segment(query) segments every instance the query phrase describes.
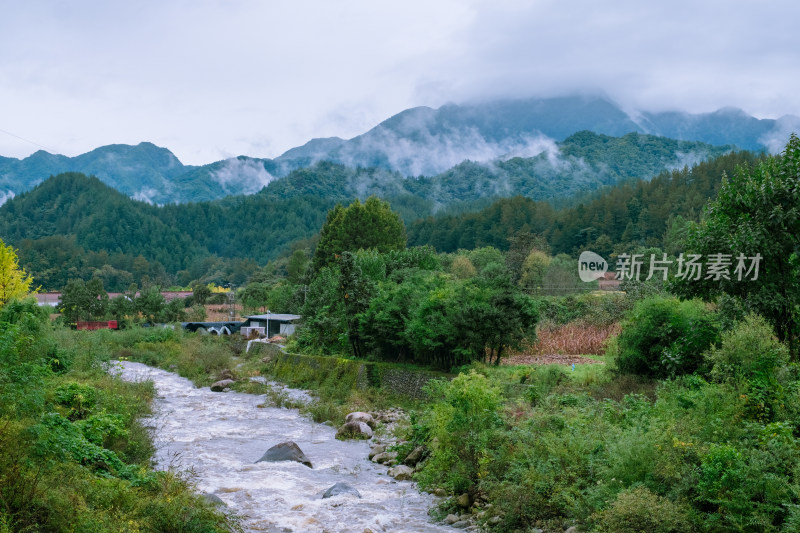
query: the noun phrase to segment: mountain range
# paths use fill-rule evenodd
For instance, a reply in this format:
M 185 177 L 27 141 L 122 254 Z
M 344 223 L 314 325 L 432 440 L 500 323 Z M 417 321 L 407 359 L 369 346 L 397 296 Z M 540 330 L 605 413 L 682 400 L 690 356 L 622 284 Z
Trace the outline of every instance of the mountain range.
M 205 201 L 235 195 L 256 193 L 275 180 L 321 161 L 336 163 L 352 168 L 374 167 L 407 178 L 448 176 L 457 180 L 460 171 L 514 166 L 511 161 L 536 160 L 537 165 L 528 165 L 524 172 L 533 172 L 547 190 L 549 181 L 567 176 L 563 158 L 571 156 L 570 165 L 572 171 L 580 167 L 584 155 L 564 152 L 565 142 L 577 132 L 587 131 L 615 138 L 635 133 L 703 143 L 759 151 L 775 151 L 784 145 L 791 131 L 800 131 L 800 118 L 788 115 L 777 119 L 757 119 L 736 108 L 724 108 L 712 113 L 652 112 L 629 113 L 607 98 L 574 96 L 561 98 L 510 100 L 464 105 L 446 105 L 437 109 L 418 107 L 406 110 L 382 122 L 363 134 L 348 140 L 337 138 L 314 139 L 273 159 L 240 156 L 201 166 L 184 165 L 168 149 L 146 142 L 135 145 L 108 145 L 75 157 L 51 154 L 41 150 L 24 159 L 0 157 L 0 202 L 28 190 L 53 175 L 70 171 L 93 175 L 131 198 L 159 204 Z M 647 178 L 664 169 L 696 162 L 708 148 L 697 145 L 699 151 L 676 151 L 663 166 L 633 177 Z M 510 182 L 500 179 L 493 186 L 502 189 Z

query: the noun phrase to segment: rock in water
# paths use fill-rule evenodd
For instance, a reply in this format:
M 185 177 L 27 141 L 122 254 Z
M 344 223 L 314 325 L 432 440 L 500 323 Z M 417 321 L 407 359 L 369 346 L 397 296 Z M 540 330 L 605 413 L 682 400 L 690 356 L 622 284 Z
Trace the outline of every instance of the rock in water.
M 229 387 L 236 382 L 231 379 L 225 379 L 218 381 L 211 385 L 211 391 L 217 392 L 221 392 L 225 389 Z
M 411 480 L 414 472 L 413 468 L 403 465 L 399 465 L 388 470 L 388 475 L 399 481 Z
M 337 482 L 336 484 L 329 488 L 323 493 L 322 498 L 325 499 L 342 494 L 351 494 L 361 498 L 361 496 L 358 490 L 346 483 L 341 482 Z
M 345 421 L 346 424 L 352 422 L 364 422 L 372 429 L 376 428 L 376 423 L 372 416 L 368 413 L 364 412 L 352 412 L 347 415 Z
M 386 451 L 386 446 L 382 444 L 378 444 L 380 445 L 375 445 L 371 450 L 368 456 L 369 459 L 371 460 L 376 456 Z
M 257 462 L 268 462 L 291 461 L 298 462 L 307 466 L 313 468 L 312 464 L 297 444 L 291 441 L 287 441 L 276 445 L 267 450 L 263 456 Z
M 227 506 L 227 504 L 220 498 L 216 495 L 211 493 L 203 493 L 202 496 L 205 500 L 212 504 L 216 506 Z
M 372 461 L 381 464 L 387 464 L 394 463 L 397 456 L 397 452 L 382 452 L 372 457 Z
M 350 438 L 363 439 L 370 439 L 373 435 L 372 429 L 367 423 L 359 421 L 350 421 L 340 427 L 336 434 L 336 438 L 341 440 Z

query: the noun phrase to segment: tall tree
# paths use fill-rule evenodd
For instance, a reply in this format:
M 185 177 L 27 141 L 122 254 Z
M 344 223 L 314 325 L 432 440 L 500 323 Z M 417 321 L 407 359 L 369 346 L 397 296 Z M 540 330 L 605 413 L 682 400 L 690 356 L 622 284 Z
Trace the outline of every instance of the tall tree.
M 20 298 L 29 293 L 32 282 L 32 277 L 25 272 L 18 264 L 18 260 L 15 250 L 9 245 L 0 240 L 0 306 L 2 306 L 12 299 Z
M 717 198 L 708 204 L 704 218 L 700 223 L 691 225 L 689 231 L 687 251 L 702 255 L 704 260 L 719 258 L 718 265 L 727 264 L 724 274 L 706 271 L 696 280 L 685 277 L 678 280 L 675 290 L 683 296 L 701 296 L 709 299 L 725 293 L 739 297 L 747 308 L 764 316 L 770 321 L 780 339 L 789 343 L 790 350 L 796 359 L 798 351 L 796 342 L 800 320 L 798 305 L 800 301 L 800 139 L 793 133 L 781 156 L 768 158 L 754 167 L 738 166 L 731 177 L 724 180 Z
M 320 233 L 320 239 L 314 254 L 312 266 L 315 271 L 335 263 L 337 257 L 344 251 L 356 251 L 362 249 L 375 249 L 380 252 L 405 249 L 406 237 L 405 227 L 399 216 L 392 211 L 388 203 L 373 196 L 367 199 L 363 205 L 358 199 L 346 208 L 338 205 L 330 211 Z

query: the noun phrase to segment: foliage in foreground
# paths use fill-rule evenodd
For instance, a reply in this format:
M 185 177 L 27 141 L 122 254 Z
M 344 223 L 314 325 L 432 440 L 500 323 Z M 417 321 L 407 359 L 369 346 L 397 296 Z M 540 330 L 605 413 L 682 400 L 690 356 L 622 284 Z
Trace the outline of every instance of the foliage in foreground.
M 148 403 L 154 392 L 150 383 L 125 383 L 105 372 L 110 353 L 99 337 L 51 328 L 46 314 L 30 299 L 24 302 L 11 301 L 0 310 L 0 524 L 8 531 L 81 531 L 104 532 L 133 531 L 228 531 L 239 528 L 236 521 L 223 515 L 192 491 L 192 485 L 186 477 L 172 472 L 155 472 L 150 469 L 150 459 L 154 450 L 148 434 L 137 420 L 148 411 Z
M 498 532 L 535 527 L 560 528 L 566 523 L 577 523 L 581 530 L 605 532 L 760 531 L 766 532 L 795 531 L 800 522 L 800 431 L 800 373 L 764 319 L 752 315 L 721 334 L 719 343 L 705 354 L 698 371 L 652 385 L 648 377 L 609 372 L 581 375 L 556 367 L 512 371 L 482 367 L 436 387 L 436 399 L 413 428 L 411 439 L 426 442 L 432 453 L 417 478 L 425 488 L 441 488 L 490 501 L 494 506 L 488 516 L 499 515 Z M 499 380 L 517 375 L 517 391 L 506 387 L 502 397 L 495 388 Z M 619 390 L 628 392 L 613 400 Z

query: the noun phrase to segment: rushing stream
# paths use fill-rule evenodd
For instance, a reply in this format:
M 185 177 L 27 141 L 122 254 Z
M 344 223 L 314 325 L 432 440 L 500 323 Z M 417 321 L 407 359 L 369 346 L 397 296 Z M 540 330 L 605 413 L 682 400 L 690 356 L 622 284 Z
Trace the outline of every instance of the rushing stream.
M 404 532 L 457 531 L 447 526 L 431 523 L 426 511 L 434 504 L 434 497 L 417 491 L 414 482 L 397 482 L 386 474 L 387 468 L 369 461 L 367 441 L 336 441 L 334 428 L 315 423 L 300 415 L 296 409 L 258 408 L 265 396 L 233 392 L 215 393 L 207 387 L 196 389 L 190 381 L 175 374 L 138 363 L 119 362 L 121 378 L 131 381 L 153 380 L 157 391 L 153 416 L 142 422 L 152 429 L 157 449 L 156 460 L 159 468 L 192 469 L 196 475 L 197 486 L 200 491 L 216 495 L 238 514 L 245 517 L 245 531 L 290 532 L 362 532 L 366 530 Z M 313 470 L 297 462 L 255 463 L 270 446 L 289 440 L 296 442 L 313 464 Z M 322 500 L 321 493 L 338 482 L 345 482 L 356 488 L 362 496 L 341 495 Z

